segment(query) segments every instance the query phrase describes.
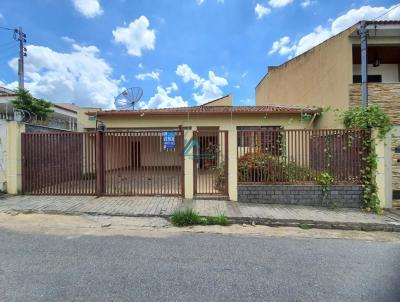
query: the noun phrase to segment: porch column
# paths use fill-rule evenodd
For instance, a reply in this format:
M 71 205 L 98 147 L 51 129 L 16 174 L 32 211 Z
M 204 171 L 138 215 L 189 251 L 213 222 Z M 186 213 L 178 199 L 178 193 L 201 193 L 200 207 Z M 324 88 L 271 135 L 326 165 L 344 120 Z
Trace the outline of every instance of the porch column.
M 227 125 L 220 128 L 220 130 L 228 130 L 228 161 L 227 165 L 228 171 L 228 189 L 229 199 L 233 201 L 238 201 L 237 170 L 237 131 L 236 126 L 232 125 Z
M 184 130 L 184 144 L 183 148 L 184 156 L 184 198 L 189 199 L 193 199 L 194 195 L 193 184 L 194 180 L 193 175 L 193 141 L 192 143 L 193 135 L 193 129 L 191 130 Z
M 391 145 L 392 133 L 387 134 L 384 140 L 377 139 L 377 135 L 376 130 L 373 132 L 373 136 L 376 142 L 376 149 L 378 165 L 377 166 L 376 176 L 376 181 L 378 189 L 378 196 L 381 202 L 381 208 L 392 208 L 392 158 Z
M 21 193 L 22 189 L 22 160 L 21 135 L 25 130 L 25 124 L 14 121 L 8 121 L 7 124 L 7 192 L 10 194 L 17 194 Z

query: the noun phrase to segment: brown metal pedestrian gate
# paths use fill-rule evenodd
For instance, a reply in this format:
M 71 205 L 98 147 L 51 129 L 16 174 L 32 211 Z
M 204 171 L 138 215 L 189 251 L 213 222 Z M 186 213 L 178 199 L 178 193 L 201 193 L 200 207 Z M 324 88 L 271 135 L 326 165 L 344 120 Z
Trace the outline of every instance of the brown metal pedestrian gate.
M 38 195 L 183 195 L 183 132 L 179 130 L 150 130 L 144 131 L 71 132 L 55 133 L 26 133 L 22 135 L 22 178 L 23 192 Z
M 228 159 L 228 131 L 210 130 L 200 130 L 193 133 L 193 152 L 194 174 L 194 191 L 195 195 L 219 195 L 228 196 L 228 171 L 227 167 Z

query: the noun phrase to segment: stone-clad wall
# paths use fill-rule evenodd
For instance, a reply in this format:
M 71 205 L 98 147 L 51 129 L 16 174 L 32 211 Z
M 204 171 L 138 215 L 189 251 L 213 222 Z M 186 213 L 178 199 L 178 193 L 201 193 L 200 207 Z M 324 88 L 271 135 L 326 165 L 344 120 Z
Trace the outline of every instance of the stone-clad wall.
M 318 185 L 238 185 L 238 200 L 242 202 L 268 204 L 284 204 L 316 206 L 333 206 L 347 208 L 359 208 L 363 206 L 362 197 L 362 187 L 359 185 L 332 185 L 330 193 L 324 198 L 322 192 L 322 187 Z
M 400 125 L 400 83 L 369 83 L 368 86 L 369 104 L 376 104 L 380 106 L 390 117 L 395 125 Z M 361 84 L 351 84 L 349 90 L 349 99 L 351 107 L 361 106 Z

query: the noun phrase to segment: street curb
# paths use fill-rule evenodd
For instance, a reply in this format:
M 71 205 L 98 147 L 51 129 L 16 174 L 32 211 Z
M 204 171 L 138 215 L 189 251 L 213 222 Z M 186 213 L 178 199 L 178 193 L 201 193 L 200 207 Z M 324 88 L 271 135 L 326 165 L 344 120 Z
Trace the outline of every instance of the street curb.
M 239 217 L 228 217 L 229 222 L 235 224 L 252 224 L 253 222 L 257 225 L 264 225 L 274 227 L 281 227 L 285 226 L 290 227 L 303 227 L 321 229 L 343 230 L 368 231 L 400 232 L 400 224 L 386 224 L 364 223 L 340 222 L 332 222 L 322 221 L 306 220 L 284 219 L 256 218 L 250 217 L 251 218 Z
M 368 231 L 400 232 L 400 223 L 394 224 L 359 223 L 347 222 L 333 222 L 309 220 L 283 219 L 262 218 L 250 217 L 226 217 L 231 224 L 250 224 L 263 225 L 273 227 L 297 227 L 321 229 L 342 230 Z M 11 209 L 3 212 L 7 214 L 44 214 L 59 215 L 80 216 L 84 215 L 95 216 L 105 216 L 128 217 L 156 217 L 169 219 L 170 215 L 161 213 L 157 215 L 151 214 L 131 214 L 114 212 L 116 213 L 103 213 L 87 211 L 68 211 L 46 210 L 27 210 Z

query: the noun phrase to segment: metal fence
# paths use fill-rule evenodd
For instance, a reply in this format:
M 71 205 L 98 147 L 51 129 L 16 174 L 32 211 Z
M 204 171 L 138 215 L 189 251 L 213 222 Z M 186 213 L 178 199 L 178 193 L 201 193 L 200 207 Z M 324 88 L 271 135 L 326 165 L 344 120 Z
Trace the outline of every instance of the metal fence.
M 315 183 L 319 181 L 322 173 L 329 173 L 334 179 L 335 183 L 359 183 L 361 179 L 361 171 L 365 166 L 365 160 L 369 147 L 368 142 L 371 134 L 369 130 L 353 129 L 305 129 L 295 130 L 273 129 L 264 129 L 260 130 L 238 130 L 238 183 L 270 183 Z
M 183 131 L 162 131 L 154 130 L 149 131 L 123 132 L 68 132 L 46 133 L 23 133 L 22 138 L 22 156 L 23 192 L 31 194 L 48 195 L 183 195 Z
M 44 195 L 54 195 L 58 194 L 67 195 L 93 195 L 96 191 L 95 183 L 96 167 L 95 163 L 96 155 L 96 133 L 92 132 L 81 133 L 73 132 L 58 132 L 54 133 L 22 133 L 22 178 L 23 192 L 26 193 Z

